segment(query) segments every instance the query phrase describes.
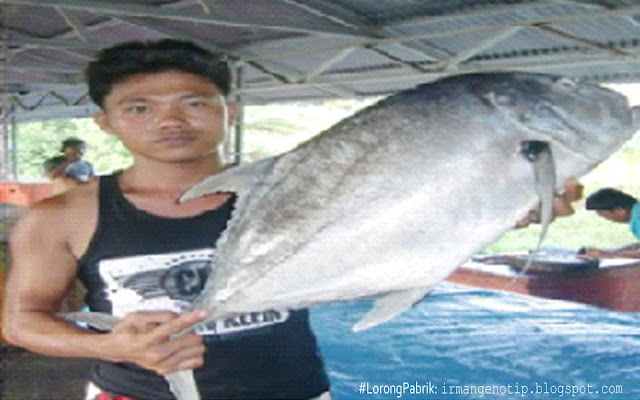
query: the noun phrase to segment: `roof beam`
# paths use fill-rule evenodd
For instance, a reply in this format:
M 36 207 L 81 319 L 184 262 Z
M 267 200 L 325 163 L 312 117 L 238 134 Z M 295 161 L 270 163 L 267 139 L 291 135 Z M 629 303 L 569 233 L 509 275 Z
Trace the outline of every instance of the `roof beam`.
M 590 11 L 583 13 L 577 12 L 570 15 L 558 16 L 543 18 L 536 17 L 520 21 L 507 23 L 503 22 L 489 25 L 485 24 L 476 23 L 459 28 L 443 29 L 433 32 L 400 35 L 391 37 L 379 38 L 362 39 L 357 43 L 340 44 L 331 46 L 330 44 L 321 49 L 315 48 L 310 50 L 304 49 L 286 52 L 287 55 L 294 53 L 301 55 L 309 51 L 338 51 L 345 48 L 357 46 L 364 47 L 369 47 L 389 43 L 404 43 L 421 40 L 420 41 L 463 34 L 468 34 L 485 30 L 508 29 L 514 27 L 532 27 L 534 28 L 542 26 L 548 27 L 553 23 L 558 23 L 575 20 L 581 18 L 599 18 L 609 16 L 619 16 L 624 17 L 628 15 L 640 14 L 640 5 L 620 8 L 594 11 Z M 461 14 L 456 16 L 431 17 L 428 19 L 424 18 L 420 19 L 425 23 L 435 23 L 452 18 L 462 18 Z M 273 58 L 278 59 L 282 57 L 283 53 L 272 52 L 268 55 L 260 56 L 256 61 Z M 582 44 L 590 48 L 594 48 L 595 42 L 588 42 L 585 38 Z M 523 5 L 513 5 L 515 10 Z M 507 10 L 501 9 L 501 13 Z M 575 40 L 582 40 L 576 37 Z M 479 15 L 479 12 L 473 15 Z M 398 24 L 391 26 L 400 26 Z M 451 57 L 450 53 L 447 58 Z M 442 61 L 442 57 L 438 58 Z
M 419 55 L 434 61 L 442 61 L 451 57 L 451 54 L 434 46 L 431 46 L 417 40 L 411 39 L 406 40 L 396 40 L 402 43 L 403 46 L 413 51 Z M 386 33 L 385 38 L 391 41 L 397 41 L 393 39 L 399 39 L 405 37 L 405 35 L 395 28 L 386 28 L 382 31 Z
M 346 58 L 354 52 L 358 48 L 353 47 L 342 50 L 339 53 L 328 59 L 322 63 L 313 70 L 306 74 L 304 81 L 310 81 L 314 77 L 320 75 L 329 68 L 336 63 Z
M 607 10 L 591 11 L 583 13 L 577 12 L 570 15 L 548 17 L 544 18 L 539 17 L 526 19 L 516 22 L 502 23 L 490 25 L 477 23 L 460 28 L 420 34 L 402 36 L 402 41 L 407 40 L 427 39 L 431 38 L 451 36 L 456 34 L 469 33 L 479 30 L 488 29 L 494 29 L 502 27 L 519 26 L 539 26 L 543 25 L 547 26 L 551 24 L 571 21 L 581 19 L 599 18 L 613 16 L 619 16 L 623 17 L 629 15 L 640 14 L 640 5 Z M 425 19 L 423 23 L 435 23 L 457 16 L 446 16 L 444 17 Z
M 58 66 L 46 65 L 43 63 L 19 63 L 21 64 L 12 63 L 7 66 L 7 68 L 20 71 L 31 72 L 35 72 L 45 74 L 50 72 L 52 73 L 56 73 L 72 75 L 76 75 L 80 73 L 78 69 L 66 66 Z
M 118 3 L 101 0 L 3 0 L 8 4 L 19 4 L 35 6 L 49 6 L 75 10 L 80 10 L 109 15 L 115 15 L 134 16 L 186 21 L 226 26 L 251 27 L 309 34 L 349 36 L 362 36 L 362 34 L 353 29 L 349 29 L 331 24 L 318 28 L 314 28 L 292 21 L 275 20 L 264 17 L 260 20 L 224 15 L 215 15 L 191 12 L 173 8 L 163 7 L 156 7 L 127 3 Z
M 616 56 L 633 54 L 632 53 L 624 50 L 608 47 L 600 43 L 591 40 L 583 39 L 546 25 L 538 25 L 534 26 L 531 26 L 530 29 L 538 30 L 546 34 L 564 39 L 578 45 L 597 50 L 606 52 Z
M 36 109 L 25 112 L 17 112 L 13 114 L 15 117 L 16 122 L 23 122 L 36 121 L 50 119 L 52 115 L 61 115 L 67 118 L 74 117 L 88 117 L 98 111 L 97 107 L 90 105 L 67 106 L 61 105 L 59 106 L 48 106 L 45 108 Z
M 6 29 L 10 36 L 8 42 L 11 43 L 22 46 L 42 48 L 48 48 L 69 51 L 77 51 L 74 54 L 87 58 L 82 52 L 92 54 L 99 48 L 112 45 L 112 43 L 108 42 L 91 41 L 90 43 L 75 39 L 52 38 L 43 38 L 37 37 L 11 29 Z
M 89 41 L 90 34 L 83 23 L 70 12 L 68 12 L 61 8 L 56 6 L 54 9 L 65 21 L 82 41 L 87 42 Z
M 203 1 L 205 0 L 194 0 L 196 4 L 198 4 L 202 9 L 204 14 L 211 14 L 211 10 L 208 5 Z
M 114 17 L 114 19 L 134 25 L 143 27 L 168 36 L 188 39 L 200 46 L 210 51 L 226 54 L 231 57 L 238 58 L 241 63 L 251 63 L 250 59 L 255 58 L 255 55 L 241 50 L 231 50 L 214 45 L 210 42 L 199 39 L 192 36 L 181 30 L 160 25 L 141 18 L 131 17 Z M 280 80 L 284 78 L 285 82 L 296 81 L 302 79 L 302 74 L 298 71 L 294 71 L 290 68 L 283 65 L 277 62 L 269 62 L 267 66 L 263 66 L 262 71 L 270 75 L 275 79 Z
M 357 15 L 352 11 L 331 1 L 323 0 L 305 0 L 304 5 L 305 9 L 313 9 L 327 18 L 331 18 L 331 20 L 348 26 L 355 27 L 369 37 L 381 39 L 384 38 L 392 38 L 401 35 L 398 30 L 393 27 L 386 27 L 380 28 L 372 27 L 368 21 Z M 413 41 L 402 44 L 407 48 L 425 58 L 437 61 L 449 58 L 451 54 L 432 46 L 427 45 L 423 43 Z M 288 3 L 299 4 L 301 0 L 280 0 Z
M 353 98 L 356 94 L 352 91 L 347 89 L 343 86 L 333 85 L 318 85 L 320 86 L 315 86 L 315 88 L 329 94 L 333 96 L 344 98 Z
M 597 12 L 575 13 L 569 16 L 563 16 L 549 17 L 543 21 L 539 18 L 524 20 L 517 24 L 485 25 L 477 24 L 455 29 L 443 30 L 421 34 L 400 35 L 383 38 L 374 38 L 362 39 L 355 43 L 342 44 L 333 46 L 329 45 L 321 50 L 340 51 L 347 48 L 368 47 L 389 43 L 403 43 L 403 45 L 411 45 L 408 43 L 434 38 L 443 37 L 489 29 L 503 28 L 507 29 L 517 26 L 530 26 L 536 29 L 546 29 L 549 33 L 551 28 L 544 21 L 559 21 L 570 20 L 583 17 L 595 18 L 607 15 L 625 15 L 631 13 L 640 13 L 640 6 L 632 6 L 611 10 L 598 10 Z M 65 48 L 71 50 L 85 50 L 93 52 L 97 48 L 104 47 L 111 44 L 94 42 L 88 45 L 66 40 L 57 42 L 53 45 L 47 40 L 29 39 L 25 44 L 56 48 Z M 250 54 L 243 54 L 238 49 L 233 52 L 237 54 L 246 62 L 263 62 L 267 60 L 278 61 L 284 53 L 273 52 L 267 55 L 257 56 Z M 41 4 L 46 2 L 79 1 L 77 0 L 4 0 L 8 2 L 24 2 Z M 441 61 L 451 58 L 451 54 L 438 50 L 439 52 L 425 55 Z M 582 40 L 581 44 L 591 48 L 597 47 L 597 43 L 574 37 L 575 42 Z M 430 18 L 429 22 L 436 22 L 450 18 L 462 18 L 460 15 L 449 17 L 449 16 Z M 296 53 L 302 55 L 306 52 L 311 51 L 317 52 L 318 48 L 310 50 L 304 49 L 285 52 L 287 54 Z M 416 50 L 423 54 L 435 48 L 423 49 Z M 82 3 L 92 4 L 96 2 L 87 0 Z M 501 13 L 505 11 L 504 7 L 500 9 Z M 163 12 L 171 12 L 169 9 Z M 478 16 L 481 13 L 473 13 Z M 118 17 L 124 19 L 128 17 Z M 388 28 L 384 27 L 381 31 Z M 497 12 L 494 8 L 493 12 Z
M 299 0 L 281 0 L 279 1 L 297 7 L 317 16 L 343 26 L 360 30 L 365 31 L 371 27 L 361 18 L 356 16 L 352 11 L 333 3 L 330 4 L 321 0 L 305 0 L 304 2 Z M 373 32 L 368 33 L 372 34 Z
M 613 65 L 623 62 L 627 64 L 631 62 L 635 63 L 640 77 L 640 59 L 629 60 L 625 57 L 612 57 L 607 54 L 596 58 L 580 59 L 550 59 L 546 57 L 541 57 L 533 62 L 529 57 L 526 63 L 522 61 L 508 64 L 502 63 L 498 65 L 493 62 L 482 62 L 461 65 L 455 74 L 495 72 L 497 67 L 504 71 L 546 72 L 562 68 L 573 69 L 579 67 L 586 67 L 604 65 Z M 454 74 L 435 69 L 431 71 L 410 73 L 405 70 L 399 73 L 389 74 L 382 76 L 373 75 L 356 77 L 352 76 L 303 82 L 274 87 L 269 86 L 253 87 L 246 87 L 241 90 L 242 94 L 257 94 L 281 91 L 306 89 L 312 87 L 320 87 L 326 85 L 363 85 L 375 83 L 386 83 L 409 82 L 418 84 Z
M 429 24 L 455 20 L 485 17 L 507 13 L 509 14 L 518 15 L 520 11 L 528 11 L 540 7 L 549 7 L 549 5 L 558 4 L 558 1 L 551 0 L 549 1 L 539 1 L 531 3 L 513 4 L 504 4 L 496 6 L 487 6 L 479 10 L 436 16 L 416 16 L 412 18 L 404 18 L 396 20 L 389 20 L 384 23 L 384 27 L 396 26 Z M 501 23 L 501 25 L 510 24 L 536 24 L 560 22 L 574 20 L 578 18 L 596 18 L 606 16 L 622 16 L 632 13 L 636 13 L 640 11 L 640 6 L 636 5 L 608 9 L 599 7 L 595 7 L 591 4 L 587 4 L 571 1 L 573 2 L 559 2 L 563 4 L 576 7 L 576 12 L 569 13 L 565 15 L 559 15 L 544 17 L 537 17 L 527 18 L 517 22 L 507 23 Z M 585 12 L 580 12 L 581 8 Z
M 474 43 L 474 45 L 466 49 L 459 52 L 449 59 L 444 62 L 443 65 L 444 70 L 451 71 L 456 70 L 459 66 L 459 64 L 481 52 L 494 46 L 498 43 L 507 39 L 522 29 L 524 29 L 520 26 L 509 27 L 500 29 L 494 34 L 489 37 Z
M 53 82 L 63 85 L 75 85 L 84 84 L 84 80 L 80 70 L 78 73 L 74 74 L 63 73 L 38 70 L 23 71 L 30 74 L 29 76 L 33 75 L 40 76 L 39 81 L 35 77 L 30 80 L 30 85 L 37 86 L 40 84 L 49 84 Z M 20 69 L 12 66 L 8 66 L 8 69 L 13 69 L 22 72 Z M 7 83 L 10 84 L 14 83 L 7 78 Z

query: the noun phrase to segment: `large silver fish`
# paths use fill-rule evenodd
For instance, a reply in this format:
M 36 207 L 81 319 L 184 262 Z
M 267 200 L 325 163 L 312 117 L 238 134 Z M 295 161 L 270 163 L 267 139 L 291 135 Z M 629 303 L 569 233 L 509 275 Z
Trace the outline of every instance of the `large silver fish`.
M 185 199 L 213 192 L 234 192 L 237 197 L 236 209 L 217 245 L 212 273 L 201 295 L 193 302 L 195 307 L 210 310 L 213 318 L 271 308 L 301 308 L 324 302 L 374 297 L 379 298 L 377 306 L 355 328 L 365 328 L 388 319 L 412 305 L 463 262 L 511 228 L 537 201 L 532 162 L 550 152 L 554 155 L 557 180 L 552 178 L 551 160 L 541 162 L 541 186 L 561 185 L 567 177 L 580 177 L 614 152 L 633 135 L 632 112 L 623 96 L 592 84 L 579 84 L 569 79 L 535 74 L 473 74 L 452 77 L 392 96 L 344 121 L 289 153 L 214 175 L 187 192 Z
M 521 73 L 499 73 L 451 77 L 394 95 L 356 114 L 290 152 L 258 162 L 230 169 L 200 182 L 185 195 L 185 199 L 215 192 L 234 192 L 238 199 L 228 227 L 218 241 L 211 274 L 202 293 L 194 300 L 194 308 L 208 309 L 215 320 L 239 313 L 273 309 L 303 308 L 320 303 L 365 298 L 377 298 L 375 306 L 353 329 L 365 329 L 387 320 L 410 307 L 463 262 L 514 226 L 537 202 L 541 193 L 548 220 L 553 192 L 568 177 L 580 177 L 614 152 L 633 135 L 632 112 L 622 95 L 592 84 L 584 84 L 560 77 Z M 171 377 L 172 387 L 191 385 Z

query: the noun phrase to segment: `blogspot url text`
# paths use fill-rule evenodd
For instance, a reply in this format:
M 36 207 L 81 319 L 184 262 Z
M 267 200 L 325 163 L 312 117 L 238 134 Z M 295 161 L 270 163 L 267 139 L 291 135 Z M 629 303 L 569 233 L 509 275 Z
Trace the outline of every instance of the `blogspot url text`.
M 388 396 L 399 398 L 416 395 L 425 396 L 438 396 L 443 399 L 447 396 L 461 395 L 482 397 L 489 396 L 493 399 L 497 396 L 514 396 L 527 397 L 535 399 L 537 395 L 554 395 L 560 398 L 569 398 L 590 394 L 603 395 L 619 395 L 624 393 L 622 385 L 594 385 L 590 384 L 574 385 L 565 385 L 549 384 L 544 382 L 526 385 L 515 384 L 499 385 L 459 385 L 442 382 L 435 383 L 430 381 L 422 382 L 417 381 L 411 382 L 403 382 L 399 384 L 376 384 L 364 381 L 360 383 L 358 391 L 362 395 Z

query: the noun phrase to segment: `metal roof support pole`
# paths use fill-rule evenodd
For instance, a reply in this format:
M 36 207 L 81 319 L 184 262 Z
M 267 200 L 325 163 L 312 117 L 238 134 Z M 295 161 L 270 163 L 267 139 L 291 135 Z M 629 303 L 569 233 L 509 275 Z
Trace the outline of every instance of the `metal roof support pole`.
M 233 126 L 232 153 L 232 165 L 238 165 L 242 162 L 242 158 L 244 134 L 244 106 L 242 101 L 242 97 L 239 93 L 242 86 L 243 72 L 243 67 L 239 65 L 236 69 L 236 95 L 234 100 L 237 104 L 238 110 Z
M 10 164 L 11 164 L 11 159 L 9 149 L 10 131 L 9 127 L 10 123 L 7 89 L 3 87 L 0 94 L 2 103 L 0 113 L 0 133 L 1 137 L 0 150 L 0 182 L 8 182 L 12 180 L 12 176 Z M 3 82 L 2 86 L 6 86 Z
M 0 182 L 6 182 L 11 180 L 11 174 L 9 148 L 9 123 L 10 119 L 9 106 L 9 97 L 7 77 L 8 50 L 7 46 L 8 38 L 8 34 L 6 20 L 7 19 L 6 12 L 2 12 L 0 18 L 0 137 Z
M 17 139 L 18 127 L 16 119 L 14 107 L 12 106 L 10 110 L 10 114 L 11 116 L 9 126 L 10 126 L 9 131 L 8 145 L 7 146 L 10 157 L 9 170 L 9 176 L 12 181 L 19 181 L 18 170 L 18 141 Z

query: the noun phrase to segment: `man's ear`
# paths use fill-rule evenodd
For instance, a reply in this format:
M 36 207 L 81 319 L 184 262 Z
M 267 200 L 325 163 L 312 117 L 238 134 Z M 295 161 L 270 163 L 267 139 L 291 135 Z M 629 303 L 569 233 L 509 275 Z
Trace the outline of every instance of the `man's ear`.
M 113 134 L 108 118 L 107 114 L 103 111 L 102 110 L 98 112 L 97 112 L 92 115 L 93 120 L 103 132 L 113 135 Z

